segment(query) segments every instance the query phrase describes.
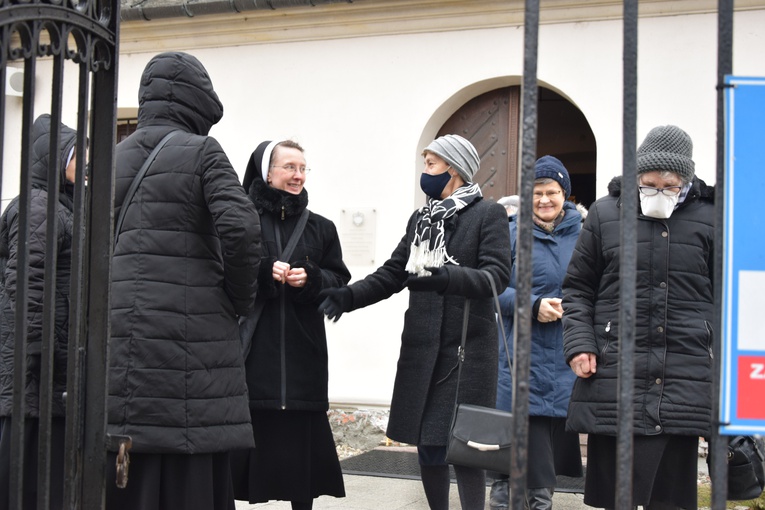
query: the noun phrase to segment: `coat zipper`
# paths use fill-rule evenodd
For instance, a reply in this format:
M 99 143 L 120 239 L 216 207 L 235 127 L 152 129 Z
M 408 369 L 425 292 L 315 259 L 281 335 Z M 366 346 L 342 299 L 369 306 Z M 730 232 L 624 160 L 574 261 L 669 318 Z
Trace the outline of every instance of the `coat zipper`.
M 286 320 L 285 315 L 285 294 L 284 289 L 282 286 L 280 289 L 280 349 L 281 375 L 281 409 L 286 410 L 286 345 L 285 324 Z
M 280 304 L 280 353 L 281 375 L 280 387 L 281 409 L 286 410 L 286 386 L 287 382 L 286 371 L 286 335 L 285 331 L 286 319 L 285 304 L 286 302 L 284 284 L 279 286 Z M 280 236 L 277 233 L 277 247 L 278 253 L 282 251 Z M 282 204 L 281 213 L 281 219 L 285 220 L 285 208 Z M 281 225 L 275 225 L 275 229 L 280 229 Z

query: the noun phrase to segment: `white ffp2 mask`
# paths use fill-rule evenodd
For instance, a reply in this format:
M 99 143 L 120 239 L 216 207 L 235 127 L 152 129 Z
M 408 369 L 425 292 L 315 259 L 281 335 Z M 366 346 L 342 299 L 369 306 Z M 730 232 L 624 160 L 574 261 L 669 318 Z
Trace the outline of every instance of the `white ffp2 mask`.
M 647 216 L 659 219 L 665 219 L 669 218 L 678 202 L 679 195 L 668 196 L 658 192 L 655 196 L 648 196 L 641 194 L 640 198 L 642 213 Z

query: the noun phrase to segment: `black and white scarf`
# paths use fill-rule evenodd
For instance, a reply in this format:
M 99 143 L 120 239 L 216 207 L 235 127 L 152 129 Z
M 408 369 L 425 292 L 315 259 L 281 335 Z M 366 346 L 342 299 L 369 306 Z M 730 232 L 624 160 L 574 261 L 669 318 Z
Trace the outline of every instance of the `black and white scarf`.
M 480 186 L 474 182 L 460 187 L 444 200 L 436 200 L 428 197 L 428 203 L 419 210 L 419 217 L 415 226 L 415 236 L 411 246 L 409 258 L 405 268 L 407 272 L 421 276 L 430 276 L 430 272 L 424 269 L 428 267 L 442 267 L 447 261 L 459 266 L 459 263 L 447 254 L 444 233 L 444 221 L 477 199 L 482 196 Z

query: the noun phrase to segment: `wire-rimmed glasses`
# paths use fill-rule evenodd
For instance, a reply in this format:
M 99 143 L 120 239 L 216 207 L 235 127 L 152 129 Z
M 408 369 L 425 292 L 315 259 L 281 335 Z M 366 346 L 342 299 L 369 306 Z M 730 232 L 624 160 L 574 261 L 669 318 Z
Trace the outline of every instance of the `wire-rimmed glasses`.
M 640 192 L 641 193 L 646 196 L 654 196 L 660 193 L 666 196 L 675 196 L 679 194 L 682 188 L 681 186 L 671 186 L 663 188 L 658 188 L 650 186 L 639 185 L 638 187 Z
M 281 168 L 288 172 L 293 174 L 298 173 L 306 175 L 312 170 L 309 168 L 304 166 L 298 167 L 292 164 L 288 164 L 286 165 L 271 165 L 271 167 Z

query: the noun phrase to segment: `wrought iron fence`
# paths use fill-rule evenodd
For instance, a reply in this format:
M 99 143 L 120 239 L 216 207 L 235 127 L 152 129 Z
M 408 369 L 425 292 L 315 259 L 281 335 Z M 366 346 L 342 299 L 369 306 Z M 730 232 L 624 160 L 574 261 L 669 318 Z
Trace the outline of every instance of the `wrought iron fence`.
M 77 160 L 73 200 L 69 333 L 67 364 L 64 502 L 67 508 L 102 508 L 103 502 L 105 451 L 105 384 L 108 331 L 110 248 L 116 101 L 118 49 L 119 2 L 115 0 L 74 0 L 26 1 L 0 0 L 0 133 L 4 142 L 0 145 L 0 165 L 5 144 L 6 95 L 5 85 L 10 63 L 23 62 L 23 100 L 21 126 L 21 155 L 19 169 L 0 169 L 0 173 L 18 172 L 20 176 L 18 245 L 18 280 L 16 300 L 11 452 L 13 463 L 8 497 L 11 509 L 22 509 L 25 463 L 31 461 L 23 455 L 27 416 L 25 393 L 25 376 L 27 368 L 28 279 L 29 275 L 29 229 L 32 153 L 32 125 L 38 113 L 49 112 L 51 117 L 50 154 L 58 154 L 61 142 L 60 129 L 64 104 L 76 101 Z M 56 253 L 54 241 L 46 243 L 41 354 L 37 485 L 38 489 L 37 508 L 50 508 L 50 490 L 52 391 L 56 287 Z M 51 89 L 36 90 L 37 67 L 48 63 L 52 66 Z M 57 158 L 50 158 L 48 173 L 49 189 L 58 189 L 60 177 Z M 77 90 L 65 90 L 65 71 L 74 68 L 78 74 Z M 54 217 L 58 201 L 58 193 L 48 193 L 48 217 Z M 49 220 L 45 236 L 50 240 L 57 238 L 57 222 Z M 44 103 L 45 96 L 52 98 L 49 105 Z
M 79 74 L 77 94 L 77 147 L 89 147 L 89 166 L 79 157 L 76 172 L 66 404 L 65 506 L 69 508 L 103 509 L 105 453 L 105 400 L 111 242 L 119 19 L 119 0 L 0 0 L 0 138 L 5 139 L 6 76 L 11 62 L 23 62 L 23 91 L 19 242 L 20 249 L 17 297 L 12 435 L 14 463 L 9 498 L 11 508 L 22 509 L 24 423 L 25 409 L 23 374 L 27 371 L 26 340 L 27 306 L 29 217 L 31 134 L 38 97 L 35 78 L 39 61 L 50 61 L 53 69 L 50 111 L 54 126 L 60 124 L 64 99 L 72 93 L 64 90 L 65 61 L 76 63 Z M 621 254 L 621 338 L 619 395 L 622 402 L 632 401 L 632 363 L 634 346 L 637 194 L 636 185 L 637 39 L 637 0 L 624 0 L 623 33 L 623 192 Z M 531 222 L 519 221 L 515 370 L 515 442 L 510 465 L 513 509 L 523 509 L 528 451 L 528 387 L 531 334 Z M 540 0 L 525 0 L 524 64 L 519 217 L 531 217 L 537 126 L 537 55 Z M 46 257 L 44 337 L 42 355 L 42 380 L 38 473 L 38 508 L 47 509 L 50 503 L 48 470 L 51 460 L 51 376 L 53 365 L 55 252 Z M 733 1 L 718 1 L 718 68 L 717 225 L 722 226 L 724 173 L 723 156 L 723 75 L 731 73 Z M 631 508 L 632 474 L 632 420 L 627 417 L 630 406 L 619 406 L 617 497 L 616 504 L 619 509 Z M 713 509 L 724 509 L 726 489 L 725 445 L 713 426 L 711 449 L 715 459 L 710 468 L 713 482 Z M 719 368 L 715 373 L 713 417 L 718 415 Z M 721 250 L 716 250 L 715 275 L 719 283 L 722 269 Z M 60 141 L 58 132 L 52 138 L 51 149 L 57 151 Z M 46 235 L 56 237 L 56 226 L 52 221 Z M 49 196 L 49 210 L 55 210 L 55 193 Z M 714 295 L 717 303 L 722 302 L 719 284 Z M 0 173 L 6 170 L 1 167 L 4 144 L 0 144 Z M 57 171 L 51 163 L 50 178 L 57 179 Z M 722 244 L 722 228 L 718 228 L 717 246 Z M 720 315 L 715 317 L 716 331 L 720 330 Z M 720 346 L 715 344 L 715 355 L 719 360 Z M 84 177 L 89 167 L 87 188 Z

